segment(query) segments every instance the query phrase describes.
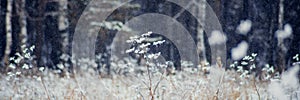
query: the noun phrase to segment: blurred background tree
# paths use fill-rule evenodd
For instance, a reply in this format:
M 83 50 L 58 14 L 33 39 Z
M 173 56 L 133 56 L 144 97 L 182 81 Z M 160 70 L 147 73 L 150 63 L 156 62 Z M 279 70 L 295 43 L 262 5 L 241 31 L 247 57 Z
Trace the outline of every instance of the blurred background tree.
M 90 0 L 1 0 L 0 19 L 0 48 L 1 66 L 7 66 L 9 62 L 9 57 L 13 56 L 18 52 L 22 53 L 25 49 L 34 45 L 35 47 L 34 54 L 35 60 L 32 64 L 36 66 L 46 66 L 50 68 L 57 68 L 56 65 L 60 63 L 70 63 L 70 58 L 62 58 L 63 55 L 71 55 L 71 45 L 73 36 L 77 22 L 80 16 Z M 300 49 L 299 45 L 300 37 L 300 0 L 215 0 L 206 0 L 213 9 L 219 18 L 223 27 L 223 30 L 227 37 L 227 56 L 232 54 L 231 49 L 237 46 L 242 41 L 246 41 L 249 45 L 248 53 L 258 53 L 257 62 L 258 66 L 262 67 L 268 64 L 275 66 L 280 71 L 291 65 L 293 61 L 292 57 L 299 53 Z M 154 10 L 166 0 L 136 0 L 135 3 L 141 5 L 140 13 Z M 199 44 L 203 47 L 198 50 L 202 52 L 199 56 L 203 59 L 208 60 L 210 55 L 207 43 L 204 43 L 204 34 L 197 33 L 194 29 L 194 32 L 193 38 L 197 40 Z M 277 30 L 284 30 L 285 24 L 289 24 L 292 28 L 292 36 L 284 39 L 277 38 L 275 34 Z M 243 20 L 250 20 L 252 24 L 251 30 L 245 35 L 238 33 L 237 28 Z M 187 15 L 183 20 L 187 23 L 185 24 L 192 29 L 198 26 L 194 20 L 190 20 Z M 173 9 L 166 12 L 170 14 L 173 14 L 177 8 L 173 7 Z M 117 2 L 120 0 L 108 0 L 105 2 Z M 228 56 L 228 64 L 234 61 Z M 167 6 L 172 9 L 172 5 L 164 5 Z M 121 17 L 127 16 L 126 14 L 118 16 Z M 107 44 L 102 44 L 103 49 Z M 124 12 L 129 9 L 123 8 Z M 102 49 L 102 53 L 106 51 Z M 114 38 L 112 36 L 107 38 Z M 168 55 L 172 56 L 173 54 Z

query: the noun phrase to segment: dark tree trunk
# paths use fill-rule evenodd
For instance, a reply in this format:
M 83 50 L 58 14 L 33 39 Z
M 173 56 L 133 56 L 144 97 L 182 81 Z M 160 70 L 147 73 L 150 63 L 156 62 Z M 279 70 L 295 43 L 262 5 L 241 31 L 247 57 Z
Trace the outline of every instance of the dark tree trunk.
M 0 3 L 0 23 L 1 21 L 0 26 L 0 59 L 1 63 L 4 56 L 5 45 L 6 41 L 5 37 L 6 35 L 6 30 L 5 28 L 6 24 L 5 26 L 6 19 L 5 21 L 6 13 L 7 1 L 5 0 L 1 0 Z M 0 66 L 3 66 L 3 62 Z
M 43 29 L 44 37 L 43 39 L 44 43 L 42 49 L 43 47 L 43 53 L 42 53 L 46 60 L 46 62 L 44 62 L 48 67 L 57 68 L 55 67 L 59 62 L 59 58 L 61 54 L 61 43 L 62 43 L 59 32 L 58 27 L 58 10 L 59 6 L 58 2 L 47 2 L 45 6 L 45 13 L 47 13 L 47 15 L 45 17 L 43 25 L 44 25 L 44 31 Z
M 287 66 L 288 64 L 288 67 L 292 65 L 292 62 L 299 62 L 296 60 L 291 58 L 297 54 L 300 54 L 300 1 L 298 0 L 285 0 L 284 3 L 284 20 L 283 24 L 290 24 L 293 30 L 293 34 L 292 38 L 286 39 L 284 42 L 285 46 L 289 49 L 286 56 L 286 59 L 288 59 Z
M 12 22 L 12 41 L 13 39 L 12 43 L 11 52 L 10 56 L 15 56 L 13 55 L 17 53 L 15 52 L 21 52 L 21 47 L 20 49 L 19 44 L 20 46 L 19 41 L 20 25 L 19 21 L 20 17 L 19 10 L 20 9 L 19 6 L 18 2 L 15 0 L 14 0 L 13 4 L 13 8 L 12 19 L 11 18 Z
M 223 6 L 223 18 L 222 16 L 223 29 L 227 35 L 228 40 L 227 43 L 227 47 L 228 55 L 231 55 L 231 49 L 235 47 L 239 43 L 242 41 L 247 41 L 249 45 L 248 53 L 258 53 L 257 59 L 259 62 L 259 68 L 267 64 L 275 65 L 276 53 L 274 50 L 277 48 L 277 41 L 274 35 L 275 32 L 278 28 L 278 11 L 279 3 L 278 1 L 264 0 L 243 0 L 245 1 L 237 0 L 226 0 L 222 2 Z M 239 24 L 241 20 L 247 20 L 245 19 L 251 20 L 252 24 L 251 31 L 246 35 L 237 34 L 236 29 Z
M 220 17 L 223 30 L 227 37 L 227 57 L 229 60 L 229 62 L 233 62 L 230 60 L 231 56 L 231 49 L 237 46 L 237 44 L 241 42 L 242 41 L 247 40 L 247 37 L 236 33 L 236 27 L 239 25 L 240 21 L 245 19 L 244 5 L 245 4 L 243 3 L 247 1 L 237 0 L 223 0 L 222 3 L 222 16 Z
M 37 66 L 45 66 L 45 63 L 42 58 L 42 53 L 43 49 L 42 49 L 44 42 L 44 19 L 45 11 L 44 13 L 46 1 L 44 0 L 26 0 L 26 9 L 28 14 L 27 17 L 28 17 L 27 20 L 28 25 L 27 26 L 29 39 L 27 39 L 31 41 L 29 41 L 29 45 L 35 45 L 34 55 L 37 57 L 35 59 L 37 63 Z

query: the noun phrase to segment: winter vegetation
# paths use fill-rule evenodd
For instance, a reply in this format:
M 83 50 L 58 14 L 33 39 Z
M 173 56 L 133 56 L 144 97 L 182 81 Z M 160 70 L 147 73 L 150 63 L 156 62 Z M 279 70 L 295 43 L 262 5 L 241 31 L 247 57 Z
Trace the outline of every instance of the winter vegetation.
M 300 90 L 299 75 L 300 67 L 300 41 L 300 19 L 300 0 L 280 0 L 272 2 L 265 0 L 255 1 L 245 0 L 126 0 L 2 0 L 0 3 L 0 61 L 0 98 L 5 100 L 36 99 L 59 100 L 63 99 L 72 100 L 166 100 L 250 100 L 300 100 Z
M 98 74 L 90 67 L 83 71 L 74 72 L 73 74 L 64 73 L 46 68 L 42 67 L 38 68 L 25 65 L 21 68 L 10 66 L 11 71 L 1 75 L 1 86 L 0 95 L 5 99 L 294 99 L 299 99 L 299 83 L 297 73 L 299 71 L 299 67 L 297 66 L 281 74 L 275 73 L 273 67 L 267 66 L 262 70 L 262 74 L 259 78 L 253 73 L 256 65 L 251 63 L 256 55 L 252 54 L 253 55 L 244 57 L 245 61 L 240 64 L 251 66 L 248 71 L 240 66 L 236 66 L 237 62 L 231 65 L 232 68 L 237 67 L 237 70 L 232 69 L 226 70 L 220 66 L 205 66 L 196 68 L 192 67 L 186 62 L 181 64 L 183 65 L 182 71 L 177 71 L 166 64 L 159 64 L 150 62 L 144 66 L 138 66 L 134 60 L 130 61 L 114 61 L 112 68 L 112 76 L 103 76 Z M 150 59 L 154 59 L 151 54 L 147 56 Z M 64 70 L 64 67 L 59 67 L 63 70 Z

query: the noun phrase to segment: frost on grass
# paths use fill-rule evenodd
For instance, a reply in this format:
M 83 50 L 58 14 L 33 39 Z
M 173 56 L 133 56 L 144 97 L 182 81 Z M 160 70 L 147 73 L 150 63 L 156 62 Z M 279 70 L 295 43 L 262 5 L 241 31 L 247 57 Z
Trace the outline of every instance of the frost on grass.
M 239 60 L 246 56 L 248 48 L 248 43 L 244 41 L 240 43 L 239 43 L 237 47 L 233 48 L 231 52 L 231 57 L 232 55 L 233 60 Z
M 146 66 L 138 65 L 132 60 L 126 59 L 125 61 L 119 60 L 112 60 L 112 78 L 103 78 L 95 72 L 89 71 L 80 71 L 70 77 L 62 77 L 48 69 L 43 67 L 40 68 L 41 72 L 40 75 L 24 76 L 22 73 L 16 72 L 17 76 L 7 81 L 8 80 L 0 80 L 0 96 L 4 99 L 54 99 L 58 100 L 65 99 L 72 99 L 70 100 L 78 99 L 93 100 L 97 99 L 104 100 L 131 100 L 150 99 L 149 92 L 149 76 L 143 72 L 140 68 L 146 68 Z M 295 67 L 288 71 L 282 74 L 281 79 L 271 79 L 270 85 L 268 82 L 261 82 L 253 75 L 245 70 L 241 71 L 241 73 L 233 70 L 226 70 L 223 68 L 214 66 L 210 67 L 208 74 L 197 68 L 191 67 L 187 61 L 182 64 L 182 71 L 176 71 L 171 75 L 162 74 L 159 70 L 153 69 L 151 71 L 152 87 L 156 87 L 154 96 L 156 100 L 169 99 L 176 100 L 180 100 L 188 98 L 193 100 L 206 99 L 211 99 L 216 98 L 222 100 L 226 99 L 233 100 L 242 99 L 262 100 L 273 99 L 286 100 L 286 98 L 299 99 L 296 95 L 299 95 L 299 83 L 296 74 L 299 68 Z M 256 55 L 257 54 L 252 54 L 243 58 L 245 60 L 249 60 L 249 62 L 241 62 L 244 64 L 250 64 Z M 2 79 L 7 75 L 0 75 L 0 78 Z M 153 54 L 150 58 L 151 58 L 159 54 Z M 168 68 L 162 65 L 160 68 Z M 268 70 L 272 70 L 271 65 Z M 244 75 L 248 77 L 240 77 Z
M 153 87 L 153 94 L 154 99 L 159 100 L 169 99 L 174 100 L 190 99 L 195 100 L 203 99 L 238 100 L 245 100 L 249 99 L 256 100 L 263 100 L 276 99 L 283 100 L 290 99 L 297 100 L 300 94 L 299 83 L 297 76 L 296 77 L 299 67 L 295 67 L 288 71 L 283 73 L 279 78 L 274 78 L 270 75 L 275 71 L 273 67 L 269 65 L 262 69 L 262 72 L 266 72 L 267 75 L 265 79 L 271 82 L 262 82 L 250 72 L 256 68 L 255 61 L 256 53 L 246 56 L 248 48 L 248 44 L 245 42 L 241 42 L 236 48 L 232 49 L 232 58 L 236 60 L 242 59 L 243 60 L 240 65 L 236 62 L 229 67 L 237 67 L 237 70 L 226 70 L 223 68 L 214 66 L 204 63 L 198 68 L 192 67 L 191 63 L 187 61 L 182 61 L 182 71 L 176 71 L 171 63 L 162 64 L 151 62 L 158 58 L 161 54 L 160 52 L 154 53 L 149 53 L 147 52 L 150 45 L 159 45 L 164 44 L 165 40 L 155 41 L 151 43 L 143 43 L 152 32 L 149 32 L 140 36 L 132 37 L 126 42 L 131 43 L 138 43 L 140 46 L 132 47 L 125 52 L 129 53 L 142 54 L 144 58 L 148 59 L 146 65 L 138 65 L 135 60 L 129 58 L 121 59 L 114 57 L 111 60 L 111 77 L 107 78 L 103 78 L 96 70 L 89 70 L 96 67 L 95 61 L 88 59 L 79 59 L 78 62 L 82 70 L 74 74 L 70 75 L 65 75 L 68 77 L 61 77 L 60 74 L 53 71 L 48 70 L 47 67 L 31 68 L 29 64 L 23 64 L 23 70 L 12 64 L 8 66 L 12 71 L 5 74 L 7 75 L 0 74 L 0 97 L 3 99 L 49 99 L 60 100 L 64 99 L 105 100 L 147 100 L 151 98 L 149 91 L 149 87 Z M 221 32 L 214 31 L 209 41 L 214 44 L 218 44 L 226 42 Z M 39 71 L 38 75 L 33 74 L 27 75 L 23 75 L 24 69 L 29 70 L 27 71 L 34 69 Z M 10 58 L 17 62 L 23 61 L 25 57 L 21 56 L 18 58 Z M 56 66 L 62 70 L 66 69 L 68 65 L 60 64 Z M 148 73 L 151 73 L 151 82 L 147 74 L 147 69 L 151 69 Z M 171 74 L 168 75 L 163 73 L 171 69 Z M 250 70 L 243 69 L 243 66 L 249 66 Z M 298 54 L 292 58 L 298 60 Z M 106 72 L 103 68 L 99 72 Z M 8 75 L 10 79 L 4 80 L 6 79 Z M 33 57 L 26 57 L 29 59 Z
M 283 73 L 281 77 L 281 80 L 277 79 L 273 79 L 269 85 L 268 90 L 268 92 L 272 95 L 274 99 L 282 100 L 286 100 L 291 99 L 289 100 L 294 100 L 298 99 L 299 100 L 298 96 L 300 95 L 300 92 L 298 76 L 299 66 L 295 66 L 286 72 Z
M 251 30 L 252 22 L 249 20 L 244 20 L 243 22 L 242 20 L 240 24 L 237 28 L 238 33 L 245 35 Z

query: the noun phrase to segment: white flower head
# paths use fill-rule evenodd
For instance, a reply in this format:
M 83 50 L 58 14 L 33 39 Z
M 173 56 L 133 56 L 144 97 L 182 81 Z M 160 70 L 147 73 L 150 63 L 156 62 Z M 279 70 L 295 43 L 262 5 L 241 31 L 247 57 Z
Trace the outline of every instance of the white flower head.
M 134 51 L 135 49 L 135 47 L 132 48 L 125 51 L 126 53 L 130 53 Z
M 147 57 L 150 59 L 157 59 L 161 54 L 161 52 L 160 52 L 153 54 L 149 54 Z
M 30 48 L 31 52 L 32 51 L 35 49 L 35 45 L 32 45 Z
M 163 41 L 159 41 L 153 42 L 153 46 L 154 44 L 155 46 L 163 44 L 165 41 L 166 40 L 161 40 Z
M 145 48 L 151 45 L 150 43 L 144 43 L 139 46 L 141 48 Z
M 24 69 L 29 69 L 29 65 L 27 64 L 25 64 L 21 67 Z
M 143 34 L 140 36 L 145 37 L 149 36 L 154 32 L 151 31 L 148 32 Z
M 40 66 L 39 71 L 42 71 L 43 72 L 45 68 L 46 67 L 41 67 Z
M 42 81 L 41 77 L 40 76 L 35 79 L 38 81 Z
M 56 66 L 60 69 L 64 69 L 64 65 L 63 64 L 59 64 Z
M 16 66 L 13 64 L 9 64 L 9 68 L 16 69 Z
M 17 73 L 16 71 L 16 75 L 20 75 L 21 73 L 19 70 Z
M 294 60 L 299 61 L 299 54 L 296 54 L 293 58 Z

